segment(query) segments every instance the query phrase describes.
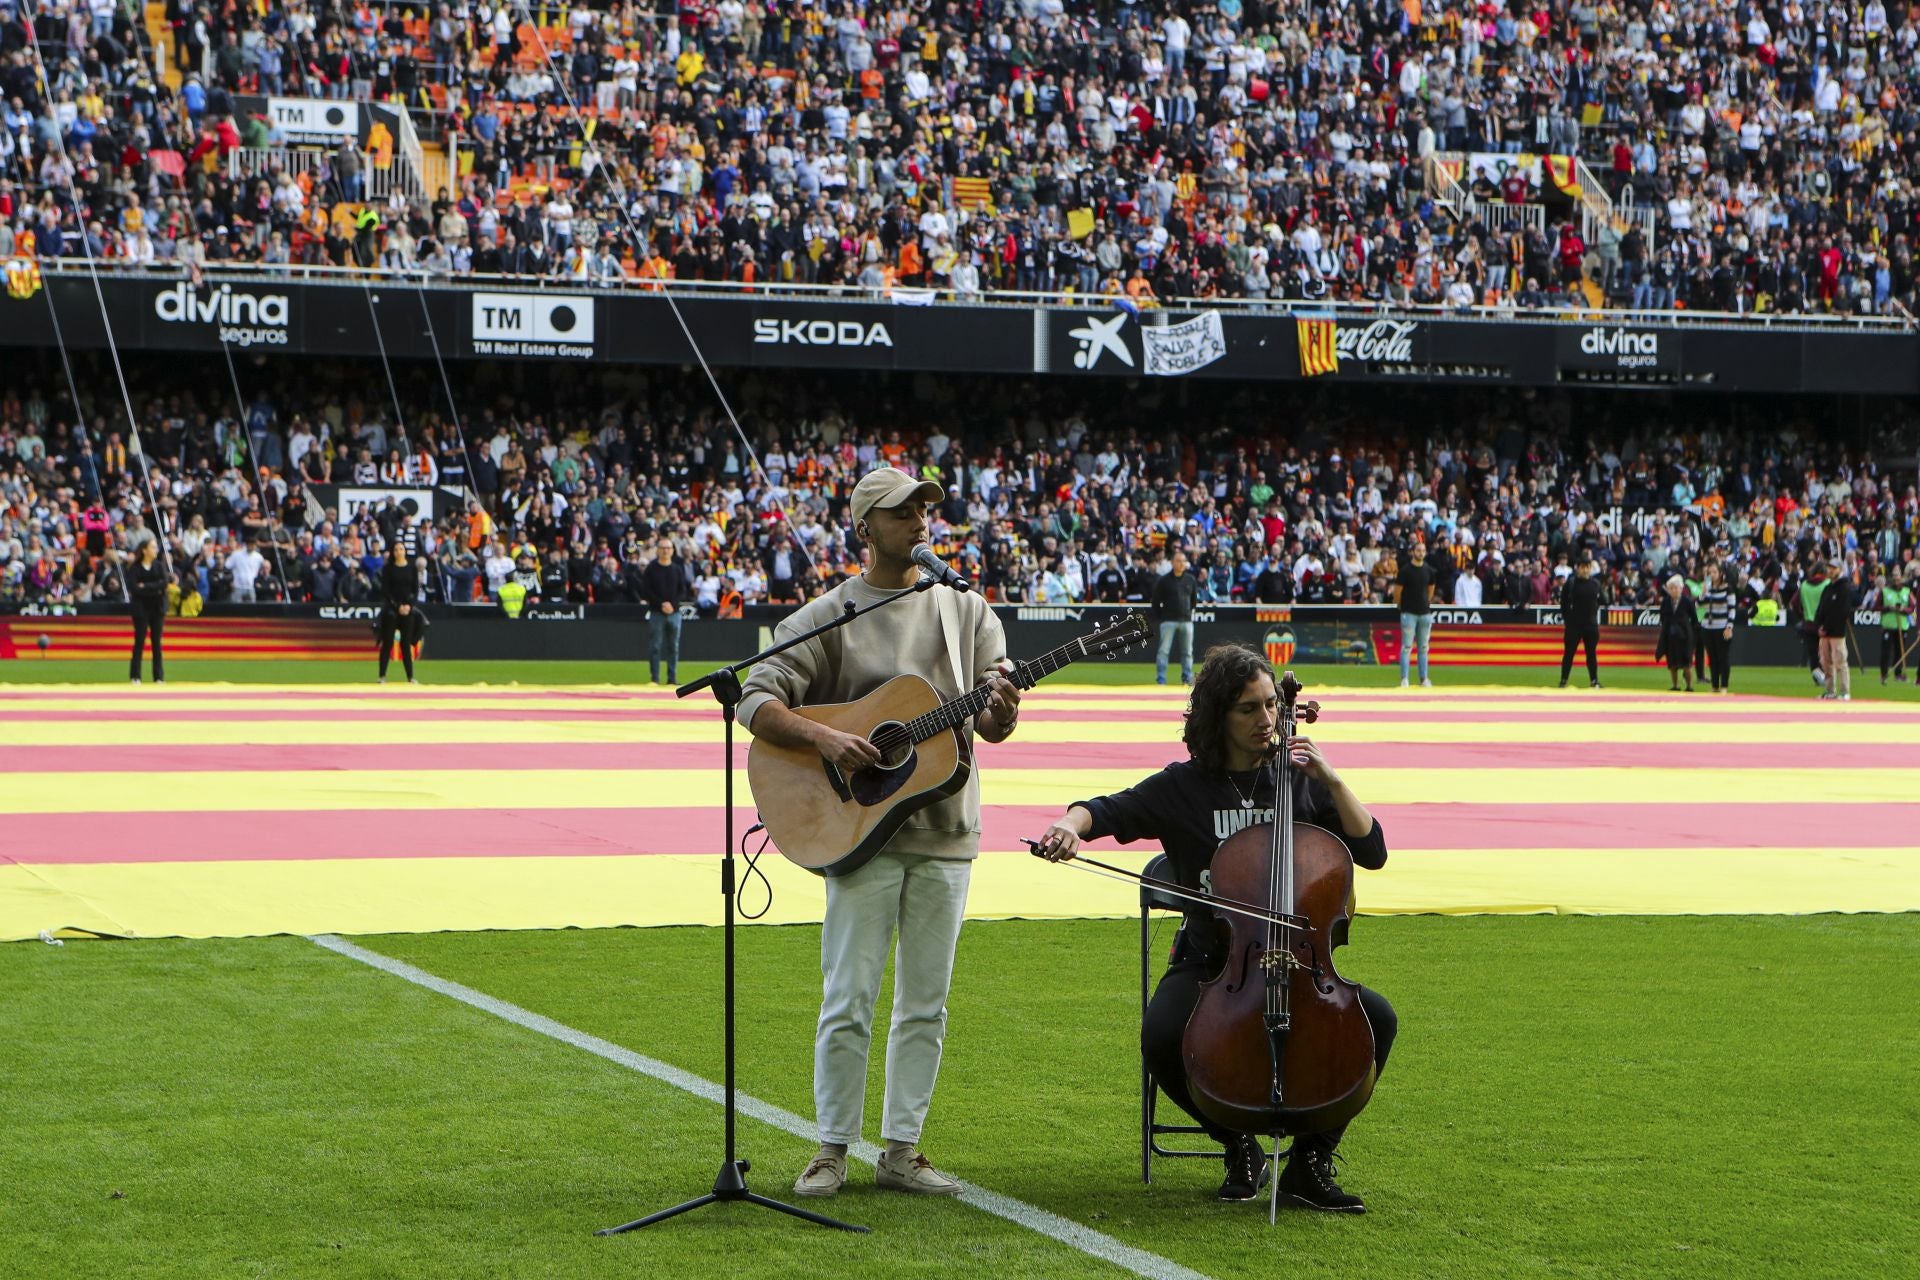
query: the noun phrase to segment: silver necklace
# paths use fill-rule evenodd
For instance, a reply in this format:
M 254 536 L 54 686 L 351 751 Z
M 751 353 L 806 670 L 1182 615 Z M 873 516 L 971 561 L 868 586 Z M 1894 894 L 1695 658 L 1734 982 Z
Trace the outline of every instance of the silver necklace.
M 1242 808 L 1250 810 L 1254 807 L 1253 792 L 1257 791 L 1258 781 L 1258 770 L 1256 768 L 1253 781 L 1248 791 L 1243 793 L 1230 773 L 1227 774 L 1228 781 L 1240 799 Z

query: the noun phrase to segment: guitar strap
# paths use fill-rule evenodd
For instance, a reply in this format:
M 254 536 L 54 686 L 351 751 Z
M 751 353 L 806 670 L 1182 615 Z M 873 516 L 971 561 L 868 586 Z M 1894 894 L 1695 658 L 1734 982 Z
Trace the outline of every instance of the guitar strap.
M 939 614 L 947 645 L 948 653 L 958 696 L 963 696 L 973 688 L 974 682 L 969 666 L 961 657 L 960 619 L 956 592 L 943 587 L 935 588 Z

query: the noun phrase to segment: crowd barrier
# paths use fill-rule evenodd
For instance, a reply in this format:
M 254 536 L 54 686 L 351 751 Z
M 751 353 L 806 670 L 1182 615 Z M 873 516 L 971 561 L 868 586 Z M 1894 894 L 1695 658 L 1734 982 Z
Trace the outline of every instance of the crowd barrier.
M 643 605 L 532 604 L 518 620 L 491 605 L 427 605 L 426 655 L 431 659 L 513 661 L 647 661 L 648 634 Z M 212 605 L 198 618 L 168 620 L 166 650 L 175 658 L 371 661 L 377 605 Z M 1277 664 L 1398 665 L 1400 638 L 1397 611 L 1389 606 L 1282 606 L 1226 605 L 1195 610 L 1195 651 L 1234 640 L 1256 646 Z M 1489 607 L 1436 609 L 1431 662 L 1437 665 L 1558 665 L 1563 633 L 1558 609 Z M 0 605 L 0 660 L 89 659 L 124 661 L 131 644 L 131 622 L 124 606 L 93 604 L 59 607 Z M 1129 612 L 1125 605 L 998 605 L 1012 658 L 1031 656 L 1089 634 Z M 790 610 L 781 606 L 753 606 L 738 620 L 686 616 L 681 635 L 681 658 L 691 662 L 736 660 L 772 642 L 774 624 Z M 1609 608 L 1600 633 L 1602 665 L 1651 664 L 1657 636 L 1655 609 Z M 1740 626 L 1734 631 L 1733 660 L 1737 666 L 1794 666 L 1803 662 L 1802 640 L 1796 628 Z M 1862 610 L 1855 619 L 1855 640 L 1866 665 L 1878 667 L 1881 637 L 1874 613 Z M 1152 661 L 1151 647 L 1129 660 Z

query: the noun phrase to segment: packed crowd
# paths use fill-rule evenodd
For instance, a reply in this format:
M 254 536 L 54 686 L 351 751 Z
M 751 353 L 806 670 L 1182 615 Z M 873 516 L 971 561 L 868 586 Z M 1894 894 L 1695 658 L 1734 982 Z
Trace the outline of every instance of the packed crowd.
M 0 399 L 0 599 L 52 606 L 122 598 L 125 558 L 157 536 L 176 580 L 174 607 L 190 614 L 211 601 L 367 602 L 395 545 L 428 558 L 425 598 L 458 603 L 497 601 L 509 579 L 528 601 L 661 603 L 656 559 L 677 566 L 676 595 L 706 617 L 814 596 L 859 569 L 862 556 L 845 504 L 855 478 L 883 463 L 938 481 L 948 493 L 930 522 L 935 548 L 1002 602 L 1149 601 L 1159 576 L 1182 567 L 1196 575 L 1200 603 L 1374 603 L 1387 599 L 1402 556 L 1418 541 L 1439 571 L 1438 599 L 1458 606 L 1552 604 L 1576 562 L 1592 557 L 1611 601 L 1653 606 L 1664 578 L 1729 566 L 1766 622 L 1793 617 L 1798 583 L 1815 563 L 1837 562 L 1862 600 L 1886 567 L 1913 574 L 1920 510 L 1911 467 L 1829 442 L 1793 409 L 1770 404 L 1764 429 L 1734 425 L 1740 401 L 1674 398 L 1659 412 L 1588 396 L 1576 431 L 1569 393 L 1520 398 L 1379 389 L 1321 401 L 1280 422 L 1258 396 L 1232 388 L 1105 395 L 1043 383 L 859 383 L 748 376 L 731 392 L 755 449 L 714 413 L 704 385 L 661 373 L 593 404 L 562 380 L 522 392 L 479 390 L 460 424 L 415 405 L 399 420 L 342 369 L 262 385 L 243 413 L 200 402 L 157 369 L 136 440 L 99 419 L 83 429 L 42 389 L 11 386 Z M 1912 430 L 1892 420 L 1864 438 L 1913 458 Z M 1427 426 L 1437 408 L 1460 427 Z
M 943 288 L 963 295 L 1013 289 L 1127 293 L 1139 300 L 1235 297 L 1538 307 L 1580 304 L 1909 316 L 1914 309 L 1920 30 L 1910 12 L 1879 0 L 1538 0 L 1360 0 L 1044 0 L 698 3 L 662 15 L 622 2 L 533 12 L 491 0 L 438 0 L 430 6 L 291 0 L 244 6 L 169 0 L 181 89 L 155 78 L 143 27 L 110 0 L 0 0 L 0 254 L 83 255 L 136 265 L 327 262 L 441 273 L 500 272 L 610 283 L 637 276 Z M 234 110 L 238 92 L 397 99 L 420 111 L 472 162 L 453 190 L 361 209 L 367 157 L 348 141 L 318 173 L 229 180 L 220 162 L 232 149 L 280 144 L 275 124 Z M 1594 223 L 1541 167 L 1475 162 L 1458 179 L 1480 205 L 1541 204 L 1546 221 L 1531 228 L 1434 198 L 1425 161 L 1435 153 L 1578 156 L 1617 202 L 1656 211 L 1651 239 L 1634 219 Z M 24 46 L 29 15 L 47 62 L 46 86 Z

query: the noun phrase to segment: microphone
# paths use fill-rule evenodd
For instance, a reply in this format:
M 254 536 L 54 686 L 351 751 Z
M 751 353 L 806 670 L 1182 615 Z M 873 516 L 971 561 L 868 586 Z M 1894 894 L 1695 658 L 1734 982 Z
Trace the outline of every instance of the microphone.
M 953 570 L 925 543 L 918 543 L 913 550 L 910 558 L 937 583 L 962 592 L 971 591 L 972 584 L 965 578 Z

